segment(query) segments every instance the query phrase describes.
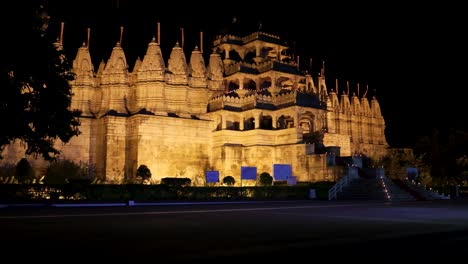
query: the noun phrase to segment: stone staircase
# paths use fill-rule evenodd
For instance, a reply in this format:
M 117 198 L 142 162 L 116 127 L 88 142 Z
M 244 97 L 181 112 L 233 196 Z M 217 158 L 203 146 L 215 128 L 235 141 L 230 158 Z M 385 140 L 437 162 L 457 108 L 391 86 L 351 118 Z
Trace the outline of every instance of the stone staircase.
M 337 194 L 337 200 L 363 200 L 398 201 L 413 201 L 417 199 L 408 192 L 404 190 L 397 185 L 391 180 L 384 176 L 383 177 L 371 178 L 372 179 L 360 178 L 356 178 L 352 179 L 348 185 L 342 189 L 342 191 Z
M 411 193 L 412 192 L 417 193 L 417 197 L 418 196 L 422 198 L 421 200 L 438 200 L 451 199 L 449 195 L 441 194 L 436 191 L 429 189 L 425 186 L 421 184 L 418 184 L 414 182 L 407 180 L 403 180 L 397 179 L 393 181 L 399 181 L 407 187 Z

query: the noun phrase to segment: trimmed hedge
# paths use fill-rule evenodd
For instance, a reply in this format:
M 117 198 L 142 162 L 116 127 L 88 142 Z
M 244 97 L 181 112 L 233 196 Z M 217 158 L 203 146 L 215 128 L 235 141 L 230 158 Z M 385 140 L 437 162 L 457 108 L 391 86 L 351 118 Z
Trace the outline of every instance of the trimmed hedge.
M 0 184 L 0 201 L 5 202 L 26 202 L 56 199 L 67 201 L 79 201 L 100 202 L 104 201 L 111 202 L 121 202 L 131 200 L 139 201 L 143 202 L 147 201 L 172 200 L 256 200 L 309 199 L 309 189 L 316 189 L 317 199 L 325 200 L 328 199 L 328 190 L 332 183 L 321 183 L 301 184 L 294 186 L 260 186 L 238 187 L 205 187 L 175 186 L 167 184 L 153 185 L 131 184 L 124 185 L 110 184 L 91 184 L 84 182 L 75 182 L 71 183 L 58 185 L 34 184 Z

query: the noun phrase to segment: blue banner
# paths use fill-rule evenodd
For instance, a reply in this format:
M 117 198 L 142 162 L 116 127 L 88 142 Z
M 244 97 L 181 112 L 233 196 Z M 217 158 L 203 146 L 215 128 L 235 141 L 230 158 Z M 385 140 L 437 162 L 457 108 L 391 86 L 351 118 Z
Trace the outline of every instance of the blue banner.
M 273 167 L 273 174 L 274 180 L 279 181 L 285 181 L 290 177 L 292 176 L 292 166 L 289 164 L 274 164 Z
M 256 180 L 257 176 L 257 167 L 253 167 L 243 166 L 241 168 L 241 179 L 244 180 Z
M 214 183 L 219 182 L 219 171 L 206 171 L 206 182 L 209 183 Z

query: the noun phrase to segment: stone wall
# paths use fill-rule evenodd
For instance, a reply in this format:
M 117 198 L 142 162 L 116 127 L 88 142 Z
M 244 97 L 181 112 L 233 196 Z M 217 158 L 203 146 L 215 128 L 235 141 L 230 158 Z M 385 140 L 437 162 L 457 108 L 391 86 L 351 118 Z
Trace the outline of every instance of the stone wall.
M 211 135 L 209 129 L 211 121 L 161 116 L 141 115 L 137 115 L 130 118 L 132 125 L 137 127 L 137 131 L 128 136 L 131 138 L 130 150 L 134 148 L 137 150 L 131 150 L 131 158 L 127 163 L 134 176 L 138 166 L 144 164 L 151 170 L 153 182 L 158 182 L 165 177 L 187 177 L 192 178 L 203 176 L 206 170 L 210 169 L 209 158 L 209 150 L 211 139 Z
M 351 151 L 350 136 L 348 135 L 330 133 L 326 133 L 325 132 L 323 141 L 325 146 L 340 146 L 340 155 L 343 156 L 351 156 Z
M 324 172 L 325 168 L 325 155 L 306 155 L 306 144 L 289 144 L 287 145 L 274 146 L 262 145 L 247 146 L 237 145 L 227 145 L 217 146 L 213 148 L 213 154 L 212 161 L 213 167 L 220 171 L 220 181 L 226 176 L 232 176 L 236 179 L 236 183 L 240 184 L 241 166 L 252 166 L 257 167 L 257 176 L 264 172 L 266 172 L 273 176 L 273 164 L 290 164 L 292 167 L 292 172 L 293 176 L 297 176 L 297 181 L 315 181 L 326 180 Z

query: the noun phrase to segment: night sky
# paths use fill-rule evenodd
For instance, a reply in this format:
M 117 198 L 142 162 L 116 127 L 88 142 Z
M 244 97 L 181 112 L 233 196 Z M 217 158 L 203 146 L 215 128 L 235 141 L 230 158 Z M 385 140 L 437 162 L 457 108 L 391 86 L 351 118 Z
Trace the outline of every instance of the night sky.
M 465 101 L 463 94 L 466 86 L 466 40 L 466 19 L 460 6 L 451 6 L 447 3 L 434 5 L 422 5 L 379 1 L 363 4 L 309 2 L 306 7 L 295 1 L 287 1 L 282 4 L 255 4 L 251 1 L 220 1 L 218 5 L 199 1 L 188 4 L 178 1 L 164 2 L 164 8 L 161 1 L 114 0 L 94 1 L 49 1 L 45 2 L 51 16 L 51 29 L 59 33 L 61 20 L 65 22 L 64 44 L 66 52 L 73 58 L 82 42 L 86 40 L 86 28 L 91 27 L 91 53 L 96 69 L 99 61 L 108 59 L 112 50 L 119 38 L 120 26 L 124 26 L 123 47 L 131 68 L 137 57 L 143 58 L 148 44 L 157 31 L 157 21 L 161 22 L 161 45 L 166 63 L 171 49 L 180 37 L 180 26 L 185 30 L 185 51 L 187 58 L 199 40 L 199 31 L 204 31 L 204 42 L 205 56 L 215 34 L 227 28 L 233 28 L 232 21 L 236 16 L 236 29 L 247 33 L 255 31 L 260 27 L 262 31 L 279 35 L 291 45 L 300 57 L 302 69 L 309 68 L 312 57 L 312 75 L 319 73 L 321 61 L 325 62 L 328 89 L 335 87 L 335 78 L 339 79 L 341 92 L 345 87 L 346 80 L 350 80 L 351 92 L 355 91 L 356 83 L 360 83 L 362 93 L 366 84 L 370 85 L 368 95 L 376 95 L 381 105 L 382 112 L 387 124 L 386 133 L 388 142 L 393 146 L 412 146 L 416 136 L 437 128 L 447 129 L 451 127 L 466 130 Z

